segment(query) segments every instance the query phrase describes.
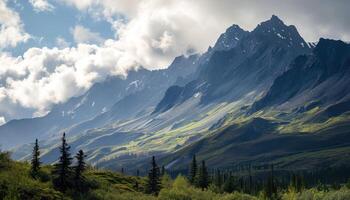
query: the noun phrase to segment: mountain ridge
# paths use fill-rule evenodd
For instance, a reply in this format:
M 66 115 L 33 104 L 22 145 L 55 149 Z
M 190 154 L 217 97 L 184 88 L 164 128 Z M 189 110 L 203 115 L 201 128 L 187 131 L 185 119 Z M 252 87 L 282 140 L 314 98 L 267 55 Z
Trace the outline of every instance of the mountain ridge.
M 134 72 L 135 78 L 122 80 L 119 86 L 124 93 L 111 92 L 117 97 L 103 113 L 95 112 L 93 116 L 60 129 L 67 132 L 73 150 L 83 149 L 89 155 L 88 160 L 92 165 L 109 168 L 128 166 L 132 169 L 142 168 L 143 161 L 153 155 L 161 157 L 161 161 L 165 166 L 178 169 L 182 167 L 180 161 L 189 158 L 195 153 L 212 164 L 223 162 L 222 166 L 251 161 L 268 162 L 280 161 L 285 157 L 300 155 L 305 157 L 304 153 L 337 150 L 339 146 L 347 147 L 347 138 L 350 115 L 347 111 L 349 91 L 347 86 L 350 80 L 347 71 L 349 64 L 347 44 L 337 41 L 321 39 L 315 47 L 311 47 L 300 35 L 295 26 L 286 24 L 275 15 L 268 20 L 261 23 L 252 32 L 245 31 L 235 24 L 229 27 L 218 39 L 213 47 L 209 47 L 207 52 L 200 55 L 178 56 L 167 70 L 146 71 L 142 73 Z M 54 162 L 58 151 L 58 138 L 43 139 L 43 161 L 50 163 Z M 29 144 L 16 148 L 13 156 L 18 159 L 28 159 Z M 219 155 L 227 159 L 219 162 L 213 155 Z M 286 167 L 292 162 L 282 161 Z M 91 107 L 92 101 L 86 100 L 87 104 Z M 100 104 L 96 104 L 99 110 L 103 109 Z M 82 99 L 72 104 L 75 107 Z M 322 165 L 322 161 L 314 162 L 318 165 Z M 326 140 L 331 140 L 328 147 Z M 333 89 L 328 91 L 330 85 Z

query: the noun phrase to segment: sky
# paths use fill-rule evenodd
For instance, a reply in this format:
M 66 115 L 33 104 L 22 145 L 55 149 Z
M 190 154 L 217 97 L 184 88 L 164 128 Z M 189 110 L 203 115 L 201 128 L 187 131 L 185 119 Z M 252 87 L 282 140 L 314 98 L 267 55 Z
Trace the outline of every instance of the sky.
M 0 125 L 14 119 L 42 116 L 49 112 L 53 105 L 63 103 L 72 97 L 81 95 L 89 89 L 94 83 L 102 81 L 108 76 L 119 75 L 126 76 L 128 70 L 142 66 L 150 70 L 166 68 L 176 56 L 192 53 L 203 53 L 209 46 L 214 44 L 220 33 L 233 24 L 237 24 L 245 30 L 253 30 L 259 23 L 268 19 L 274 14 L 281 18 L 285 23 L 295 25 L 302 36 L 306 41 L 315 42 L 321 37 L 350 41 L 350 11 L 350 1 L 346 0 L 283 0 L 252 0 L 248 1 L 232 0 L 76 0 L 0 0 Z

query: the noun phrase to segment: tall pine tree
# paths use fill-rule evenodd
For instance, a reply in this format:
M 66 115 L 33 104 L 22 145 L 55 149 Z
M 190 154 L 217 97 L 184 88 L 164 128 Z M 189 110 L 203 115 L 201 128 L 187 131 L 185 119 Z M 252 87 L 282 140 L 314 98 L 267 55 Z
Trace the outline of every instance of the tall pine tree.
M 71 163 L 72 163 L 72 159 L 70 153 L 69 154 L 70 147 L 67 143 L 65 133 L 63 133 L 62 142 L 62 146 L 61 144 L 60 151 L 61 155 L 57 164 L 54 165 L 53 174 L 54 180 L 53 178 L 53 183 L 56 188 L 61 191 L 64 192 L 71 186 L 72 170 Z
M 196 162 L 196 157 L 197 156 L 193 155 L 192 161 L 190 165 L 189 176 L 189 180 L 191 184 L 195 184 L 195 181 L 198 169 L 197 160 Z
M 222 175 L 220 169 L 217 169 L 215 174 L 214 175 L 214 183 L 217 187 L 221 188 L 222 184 L 223 184 L 223 180 Z
M 39 147 L 38 143 L 38 139 L 36 139 L 33 150 L 32 158 L 31 163 L 31 172 L 30 170 L 31 175 L 33 178 L 37 178 L 37 177 L 39 173 L 41 163 L 39 159 L 40 155 Z
M 84 160 L 85 159 L 85 155 L 83 151 L 84 150 L 79 150 L 79 151 L 76 156 L 75 156 L 77 160 L 77 164 L 74 168 L 74 182 L 76 187 L 80 192 L 83 188 L 84 178 L 83 174 L 86 169 L 86 164 Z
M 150 171 L 149 171 L 147 183 L 147 188 L 146 188 L 148 193 L 157 195 L 159 192 L 161 188 L 160 170 L 156 163 L 154 155 L 152 158 L 151 167 Z
M 230 175 L 229 176 L 225 181 L 223 185 L 223 191 L 229 193 L 231 193 L 235 191 L 236 189 L 236 184 L 234 176 Z
M 276 197 L 277 193 L 277 187 L 275 182 L 274 173 L 274 167 L 275 166 L 271 165 L 271 172 L 269 177 L 268 178 L 265 188 L 265 194 L 268 199 L 272 199 Z
M 196 178 L 196 186 L 201 188 L 203 190 L 208 187 L 209 183 L 209 177 L 206 165 L 205 166 L 205 162 L 204 159 L 201 163 L 201 165 L 198 171 Z

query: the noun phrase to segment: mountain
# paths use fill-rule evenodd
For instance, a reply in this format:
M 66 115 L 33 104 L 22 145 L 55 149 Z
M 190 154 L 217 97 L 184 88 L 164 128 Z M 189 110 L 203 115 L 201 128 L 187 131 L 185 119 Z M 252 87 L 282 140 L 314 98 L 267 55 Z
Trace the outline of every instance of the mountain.
M 342 166 L 347 164 L 350 160 L 349 158 L 345 158 L 343 154 L 348 154 L 350 150 L 349 146 L 350 142 L 349 133 L 350 123 L 339 124 L 336 126 L 332 126 L 327 129 L 318 131 L 308 134 L 297 133 L 289 134 L 279 134 L 277 129 L 281 126 L 277 122 L 268 120 L 261 118 L 254 118 L 240 124 L 234 124 L 180 150 L 163 158 L 162 162 L 169 168 L 176 170 L 186 170 L 193 155 L 196 154 L 198 159 L 203 159 L 212 167 L 228 168 L 244 164 L 260 165 L 263 163 L 275 163 L 276 167 L 288 167 L 297 170 L 303 169 L 322 168 L 333 166 Z
M 45 117 L 24 120 L 25 126 L 19 121 L 10 122 L 0 127 L 0 137 L 11 144 L 24 144 L 14 149 L 13 157 L 17 159 L 28 159 L 31 145 L 25 145 L 39 135 L 42 149 L 42 160 L 47 163 L 55 163 L 58 152 L 59 134 L 66 130 L 73 153 L 82 148 L 86 153 L 88 162 L 93 165 L 113 169 L 127 167 L 131 170 L 144 168 L 145 161 L 152 155 L 159 157 L 162 164 L 174 170 L 184 170 L 185 166 L 193 154 L 197 154 L 199 159 L 206 159 L 211 166 L 226 167 L 252 162 L 260 163 L 269 162 L 277 162 L 284 166 L 301 165 L 307 168 L 322 166 L 329 162 L 339 165 L 344 164 L 348 159 L 335 160 L 345 153 L 350 153 L 348 134 L 350 123 L 349 86 L 349 44 L 339 41 L 321 39 L 316 45 L 311 45 L 304 40 L 293 25 L 287 25 L 276 16 L 272 16 L 269 20 L 261 23 L 252 31 L 245 31 L 236 25 L 229 27 L 218 39 L 213 47 L 209 47 L 207 52 L 199 55 L 177 57 L 168 69 L 152 71 L 141 68 L 135 71 L 130 71 L 126 78 L 112 77 L 103 82 L 98 83 L 82 96 L 73 98 L 64 104 L 58 105 Z
M 233 116 L 225 118 L 226 124 L 215 130 L 208 136 L 164 158 L 163 162 L 181 170 L 187 168 L 182 163 L 190 162 L 192 155 L 196 154 L 200 159 L 205 159 L 209 165 L 216 167 L 228 167 L 238 165 L 242 163 L 258 163 L 273 162 L 282 167 L 293 167 L 293 169 L 301 169 L 320 168 L 332 166 L 339 166 L 346 165 L 350 160 L 342 156 L 350 152 L 350 111 L 349 91 L 350 55 L 350 45 L 343 42 L 321 38 L 311 54 L 297 56 L 291 63 L 289 69 L 276 78 L 271 87 L 262 98 L 257 101 L 237 120 Z
M 225 51 L 215 51 L 212 55 L 208 62 L 203 65 L 200 69 L 199 77 L 195 80 L 182 87 L 169 88 L 164 98 L 157 107 L 156 111 L 165 111 L 177 104 L 180 104 L 196 94 L 202 94 L 201 103 L 208 104 L 215 100 L 220 101 L 234 101 L 251 92 L 264 92 L 269 88 L 276 77 L 284 72 L 287 68 L 292 59 L 301 54 L 307 54 L 312 51 L 301 37 L 294 26 L 287 26 L 274 15 L 271 19 L 258 25 L 252 32 L 241 34 L 242 37 L 235 43 L 235 47 Z M 222 34 L 216 46 L 220 47 L 220 39 L 225 38 Z M 170 97 L 175 95 L 177 98 Z
M 2 148 L 7 148 L 28 143 L 32 141 L 36 138 L 42 139 L 46 139 L 59 135 L 64 131 L 75 125 L 88 121 L 100 115 L 103 115 L 112 109 L 115 114 L 118 113 L 116 118 L 120 117 L 124 117 L 128 114 L 125 109 L 134 107 L 139 109 L 140 113 L 144 107 L 136 106 L 136 101 L 147 106 L 151 106 L 152 102 L 158 102 L 157 98 L 161 98 L 164 92 L 168 87 L 181 79 L 181 77 L 186 78 L 196 71 L 198 55 L 193 55 L 188 57 L 182 56 L 177 57 L 174 61 L 167 69 L 163 70 L 150 71 L 146 69 L 142 68 L 129 71 L 128 76 L 124 77 L 119 76 L 115 77 L 109 77 L 104 81 L 93 85 L 86 93 L 81 96 L 72 98 L 65 103 L 54 106 L 51 111 L 46 116 L 34 118 L 8 121 L 5 125 L 0 126 L 0 136 Z M 122 102 L 133 96 L 135 97 L 133 104 L 125 107 Z M 118 106 L 124 108 L 124 110 L 118 110 Z M 147 96 L 140 94 L 146 94 Z
M 341 41 L 334 41 L 321 38 L 311 55 L 306 55 L 300 56 L 294 60 L 290 67 L 290 69 L 277 78 L 266 96 L 254 104 L 254 109 L 258 110 L 265 107 L 280 105 L 285 108 L 297 107 L 309 102 L 316 100 L 313 104 L 320 106 L 326 106 L 335 102 L 348 101 L 350 96 L 350 88 L 347 87 L 350 83 L 349 75 L 350 71 L 350 45 L 347 44 Z

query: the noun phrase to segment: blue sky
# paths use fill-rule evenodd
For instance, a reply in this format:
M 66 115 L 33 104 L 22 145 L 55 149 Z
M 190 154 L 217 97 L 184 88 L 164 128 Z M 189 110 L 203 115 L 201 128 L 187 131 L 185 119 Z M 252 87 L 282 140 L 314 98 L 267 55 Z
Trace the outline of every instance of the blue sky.
M 36 11 L 34 7 L 26 0 L 22 1 L 9 1 L 8 5 L 19 13 L 21 19 L 24 24 L 25 31 L 34 37 L 27 42 L 19 44 L 16 48 L 7 49 L 17 56 L 22 55 L 29 47 L 43 47 L 45 46 L 51 48 L 57 46 L 56 42 L 57 38 L 62 38 L 71 45 L 76 45 L 72 33 L 72 29 L 78 25 L 84 26 L 93 32 L 97 32 L 105 39 L 114 37 L 114 32 L 112 31 L 110 23 L 102 18 L 96 19 L 86 12 L 81 12 L 75 8 L 62 3 L 52 2 L 54 9 L 51 11 Z

